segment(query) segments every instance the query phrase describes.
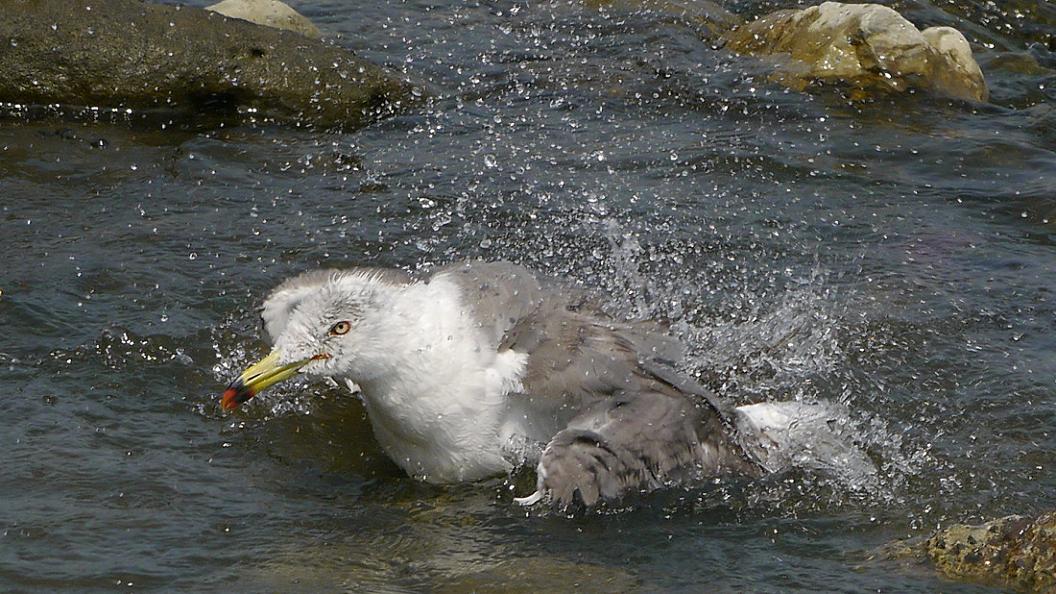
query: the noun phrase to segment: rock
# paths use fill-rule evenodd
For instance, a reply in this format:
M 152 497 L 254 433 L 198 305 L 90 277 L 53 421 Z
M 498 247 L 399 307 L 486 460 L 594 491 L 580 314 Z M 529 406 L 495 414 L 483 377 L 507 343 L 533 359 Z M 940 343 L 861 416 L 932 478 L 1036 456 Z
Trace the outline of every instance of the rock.
M 315 39 L 320 39 L 323 33 L 308 19 L 284 3 L 277 0 L 224 0 L 205 9 L 232 18 L 244 20 L 260 25 L 294 32 Z
M 357 126 L 415 102 L 423 93 L 380 68 L 358 58 L 347 51 L 296 34 L 260 26 L 196 8 L 150 4 L 132 0 L 5 0 L 0 22 L 0 102 L 43 105 L 54 104 L 150 110 L 185 111 L 197 118 L 206 111 L 247 111 L 279 120 L 306 122 L 329 126 Z
M 1037 591 L 1048 590 L 1056 587 L 1056 513 L 1049 513 L 1034 519 L 1021 516 L 1010 516 L 994 520 L 981 525 L 954 525 L 935 534 L 923 544 L 926 554 L 944 575 L 955 578 L 981 580 L 1000 580 L 1011 586 Z
M 961 32 L 951 27 L 942 26 L 928 28 L 921 31 L 921 35 L 941 58 L 938 62 L 931 58 L 935 80 L 932 87 L 954 97 L 983 102 L 987 100 L 989 95 L 985 79 L 978 64 L 975 60 L 970 45 Z
M 900 92 L 913 87 L 960 99 L 982 102 L 988 100 L 988 89 L 982 74 L 963 35 L 951 27 L 935 27 L 921 31 L 891 8 L 874 4 L 849 4 L 826 2 L 820 5 L 801 10 L 781 10 L 736 28 L 725 36 L 726 46 L 735 52 L 756 56 L 784 55 L 790 58 L 778 78 L 800 88 L 805 88 L 815 81 L 825 82 L 838 81 L 848 83 L 862 91 L 884 90 Z
M 956 524 L 937 532 L 924 541 L 898 541 L 882 548 L 877 555 L 883 558 L 914 558 L 931 561 L 944 576 L 954 579 L 1003 584 L 1013 588 L 1034 591 L 1052 591 L 1056 586 L 1056 512 L 1041 515 L 1036 519 L 1015 515 L 1001 518 L 979 525 Z

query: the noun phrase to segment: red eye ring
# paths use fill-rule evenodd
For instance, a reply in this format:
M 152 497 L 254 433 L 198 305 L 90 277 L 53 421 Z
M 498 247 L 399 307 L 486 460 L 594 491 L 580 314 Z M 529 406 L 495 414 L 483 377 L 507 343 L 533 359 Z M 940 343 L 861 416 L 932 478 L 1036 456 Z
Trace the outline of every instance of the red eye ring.
M 329 333 L 330 335 L 337 336 L 347 334 L 351 328 L 351 324 L 347 321 L 341 321 L 336 323 L 330 328 Z

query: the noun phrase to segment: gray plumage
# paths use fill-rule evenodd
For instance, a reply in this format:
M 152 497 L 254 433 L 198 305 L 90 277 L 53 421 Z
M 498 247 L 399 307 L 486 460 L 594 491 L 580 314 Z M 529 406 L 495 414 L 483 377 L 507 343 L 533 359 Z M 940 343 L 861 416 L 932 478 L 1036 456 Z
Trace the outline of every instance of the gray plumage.
M 691 478 L 733 473 L 757 476 L 764 471 L 740 445 L 732 411 L 701 385 L 679 374 L 670 366 L 681 353 L 680 345 L 652 322 L 627 323 L 609 319 L 582 294 L 551 282 L 545 285 L 524 268 L 506 263 L 463 263 L 453 269 L 463 278 L 463 290 L 482 324 L 493 322 L 501 333 L 497 347 L 500 351 L 509 349 L 529 355 L 521 396 L 558 402 L 557 416 L 570 417 L 566 427 L 551 438 L 537 465 L 539 492 L 548 493 L 562 507 L 577 501 L 589 506 L 601 499 L 614 499 L 631 490 L 647 490 Z

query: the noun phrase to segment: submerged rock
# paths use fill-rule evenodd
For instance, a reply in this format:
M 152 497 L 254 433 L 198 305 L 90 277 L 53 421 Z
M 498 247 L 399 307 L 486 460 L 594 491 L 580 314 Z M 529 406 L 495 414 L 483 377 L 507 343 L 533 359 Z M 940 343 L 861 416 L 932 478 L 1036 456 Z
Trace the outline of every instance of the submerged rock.
M 941 573 L 949 578 L 1003 584 L 1018 589 L 1033 591 L 1052 591 L 1056 586 L 1056 512 L 1041 515 L 1036 519 L 1015 515 L 1001 518 L 979 525 L 957 524 L 937 532 L 923 542 L 899 541 L 885 547 L 880 553 L 880 557 L 893 558 L 914 557 L 932 562 Z
M 0 18 L 0 101 L 24 104 L 57 104 L 111 108 L 186 110 L 195 115 L 208 110 L 249 111 L 273 118 L 354 127 L 411 103 L 422 94 L 384 70 L 341 49 L 292 33 L 256 25 L 195 8 L 148 4 L 133 0 L 7 0 Z
M 204 9 L 232 18 L 244 20 L 260 25 L 294 32 L 315 39 L 320 39 L 323 33 L 308 19 L 286 4 L 277 0 L 224 0 L 216 4 L 209 6 Z
M 529 594 L 544 592 L 573 591 L 583 593 L 638 592 L 642 590 L 642 585 L 634 575 L 616 566 L 606 566 L 565 560 L 552 557 L 532 557 L 528 558 L 514 558 L 491 564 L 479 571 L 458 576 L 437 587 L 435 591 L 442 594 L 472 592 L 478 593 Z
M 987 86 L 969 45 L 961 33 L 951 27 L 934 27 L 921 31 L 891 8 L 874 4 L 849 4 L 827 2 L 806 9 L 778 11 L 736 28 L 725 36 L 728 49 L 741 53 L 756 56 L 788 56 L 777 78 L 799 88 L 805 88 L 815 81 L 839 81 L 848 83 L 862 91 L 882 90 L 899 91 L 917 88 L 960 99 L 982 101 L 989 99 Z

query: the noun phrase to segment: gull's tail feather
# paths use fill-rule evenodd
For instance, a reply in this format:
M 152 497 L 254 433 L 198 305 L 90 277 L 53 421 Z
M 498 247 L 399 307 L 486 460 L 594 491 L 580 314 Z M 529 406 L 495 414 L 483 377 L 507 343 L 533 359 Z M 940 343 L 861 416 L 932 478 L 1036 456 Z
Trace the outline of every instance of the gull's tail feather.
M 744 446 L 769 472 L 774 473 L 796 468 L 821 471 L 833 477 L 846 486 L 853 488 L 865 488 L 875 485 L 878 479 L 878 469 L 864 451 L 854 443 L 854 425 L 844 407 L 827 403 L 804 403 L 790 401 L 761 403 L 737 407 L 736 418 Z

